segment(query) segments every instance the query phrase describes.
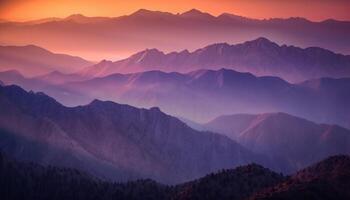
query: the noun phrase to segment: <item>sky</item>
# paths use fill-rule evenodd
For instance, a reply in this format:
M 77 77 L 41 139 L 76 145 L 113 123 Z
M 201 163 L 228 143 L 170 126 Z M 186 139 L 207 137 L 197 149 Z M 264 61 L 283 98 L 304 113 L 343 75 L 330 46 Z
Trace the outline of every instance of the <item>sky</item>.
M 346 20 L 350 21 L 350 0 L 126 0 L 34 0 L 0 0 L 0 19 L 15 21 L 25 21 L 51 17 L 65 17 L 74 14 L 82 14 L 88 16 L 109 16 L 111 17 L 129 14 L 141 8 L 153 10 L 165 11 L 175 13 L 180 13 L 194 8 L 216 15 L 226 12 L 248 17 L 261 19 L 268 18 L 278 18 L 303 17 L 313 21 L 320 21 L 331 18 L 341 20 Z

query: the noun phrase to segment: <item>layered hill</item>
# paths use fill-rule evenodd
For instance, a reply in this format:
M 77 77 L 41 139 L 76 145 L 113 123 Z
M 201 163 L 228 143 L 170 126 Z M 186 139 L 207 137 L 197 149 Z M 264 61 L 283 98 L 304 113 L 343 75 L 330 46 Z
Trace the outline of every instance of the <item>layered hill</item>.
M 45 74 L 49 72 L 58 70 L 66 73 L 70 73 L 75 72 L 79 70 L 92 64 L 93 63 L 79 57 L 62 54 L 53 53 L 47 50 L 37 46 L 33 45 L 29 45 L 25 46 L 0 46 L 0 71 L 12 70 L 16 70 L 27 76 L 33 76 Z
M 231 45 L 224 43 L 210 45 L 192 52 L 187 51 L 164 53 L 156 49 L 148 49 L 137 53 L 123 60 L 114 62 L 104 61 L 90 67 L 85 68 L 80 74 L 87 76 L 104 76 L 116 73 L 127 73 L 153 70 L 185 72 L 201 69 L 210 69 L 217 70 L 224 67 L 230 69 L 242 72 L 249 72 L 259 76 L 277 76 L 289 81 L 295 82 L 324 77 L 330 77 L 337 78 L 350 76 L 350 56 L 334 53 L 325 49 L 314 47 L 305 48 L 305 49 L 293 46 L 279 45 L 264 38 L 259 38 L 254 40 L 245 42 L 240 44 Z
M 131 180 L 137 178 L 150 178 L 167 183 L 176 183 L 186 181 L 220 169 L 240 165 L 251 162 L 265 163 L 270 164 L 264 157 L 254 154 L 227 137 L 209 132 L 200 132 L 190 128 L 179 120 L 163 113 L 158 108 L 140 109 L 126 105 L 96 100 L 85 106 L 71 107 L 65 107 L 50 97 L 42 93 L 27 92 L 16 86 L 1 86 L 0 91 L 0 129 L 3 136 L 0 141 L 0 148 L 17 159 L 33 161 L 46 165 L 55 165 L 72 167 L 85 170 L 99 177 L 117 180 Z
M 58 74 L 63 83 L 54 84 L 56 74 L 52 73 L 44 78 L 25 79 L 14 76 L 15 72 L 0 73 L 0 79 L 6 84 L 17 84 L 28 90 L 43 91 L 66 105 L 73 106 L 86 104 L 94 99 L 110 100 L 135 106 L 148 108 L 156 106 L 167 113 L 199 122 L 205 122 L 222 115 L 228 115 L 234 113 L 260 113 L 283 112 L 302 117 L 320 123 L 336 124 L 350 128 L 349 109 L 350 96 L 348 90 L 350 79 L 346 78 L 337 79 L 329 78 L 315 79 L 296 84 L 291 84 L 277 77 L 264 76 L 257 77 L 249 73 L 242 73 L 227 69 L 219 70 L 199 70 L 188 73 L 182 73 L 154 71 L 126 74 L 117 74 L 85 80 L 80 76 Z
M 63 19 L 52 18 L 28 22 L 29 23 L 4 22 L 0 23 L 0 40 L 7 44 L 29 44 L 33 44 L 45 47 L 55 51 L 68 53 L 73 52 L 77 55 L 93 60 L 116 59 L 127 56 L 135 52 L 151 47 L 161 49 L 167 52 L 178 51 L 185 49 L 192 51 L 206 45 L 220 42 L 237 43 L 249 40 L 263 36 L 279 43 L 292 44 L 303 47 L 315 46 L 330 49 L 336 52 L 346 54 L 350 53 L 349 45 L 350 23 L 345 21 L 329 20 L 318 22 L 314 22 L 298 17 L 283 19 L 267 19 L 261 20 L 242 17 L 227 13 L 215 16 L 194 9 L 183 13 L 177 14 L 141 9 L 129 15 L 111 18 L 105 17 L 89 17 L 76 14 Z
M 226 135 L 233 139 L 237 140 L 238 142 L 254 152 L 259 152 L 279 160 L 285 163 L 285 168 L 292 167 L 288 170 L 299 169 L 305 167 L 328 156 L 340 154 L 350 154 L 350 130 L 345 129 L 335 125 L 319 124 L 283 113 L 268 113 L 270 114 L 250 115 L 238 115 L 222 116 L 204 125 L 204 129 L 215 131 Z

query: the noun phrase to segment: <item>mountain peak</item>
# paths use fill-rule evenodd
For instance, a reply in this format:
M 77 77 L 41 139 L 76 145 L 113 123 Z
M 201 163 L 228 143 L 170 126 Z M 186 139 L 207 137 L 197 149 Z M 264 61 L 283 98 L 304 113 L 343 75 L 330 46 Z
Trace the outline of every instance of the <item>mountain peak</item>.
M 150 54 L 165 54 L 163 52 L 155 48 L 148 49 L 148 48 L 145 50 L 144 51 L 145 53 Z
M 151 49 L 147 49 L 138 53 L 135 54 L 130 57 L 137 60 L 134 62 L 140 63 L 138 62 L 148 61 L 152 61 L 157 60 L 165 55 L 164 52 L 158 50 L 158 49 L 153 48 Z
M 129 15 L 130 16 L 143 17 L 148 16 L 152 16 L 167 15 L 167 16 L 169 15 L 173 15 L 173 14 L 166 12 L 159 11 L 155 11 L 144 9 L 140 9 Z
M 87 18 L 87 17 L 81 14 L 71 14 L 73 15 L 69 15 L 69 16 L 64 19 L 66 20 L 78 20 Z
M 158 107 L 152 107 L 151 106 L 150 111 L 157 112 L 161 112 L 160 108 Z
M 256 39 L 251 41 L 251 42 L 262 43 L 274 43 L 272 42 L 268 39 L 264 37 L 260 37 Z
M 103 65 L 112 64 L 113 62 L 109 60 L 104 59 L 97 64 L 99 65 Z
M 30 52 L 41 53 L 52 53 L 46 49 L 42 48 L 42 47 L 31 44 L 28 45 L 22 46 L 6 46 L 7 48 L 11 48 L 15 50 L 22 50 Z
M 140 9 L 131 14 L 132 15 L 141 15 L 150 14 L 154 12 L 146 9 Z
M 182 15 L 191 14 L 202 14 L 204 13 L 199 10 L 195 9 L 192 9 L 187 11 L 183 13 L 182 14 Z
M 214 18 L 213 16 L 208 13 L 206 13 L 196 9 L 192 9 L 188 11 L 181 14 L 180 16 L 194 18 Z
M 251 45 L 257 47 L 279 47 L 279 45 L 275 43 L 264 37 L 260 37 L 254 40 L 249 41 L 242 43 L 245 45 Z
M 217 17 L 220 18 L 225 18 L 231 20 L 255 20 L 250 18 L 249 18 L 238 15 L 233 14 L 229 13 L 222 13 L 222 14 Z
M 102 103 L 104 102 L 98 99 L 95 99 L 91 101 L 88 105 L 97 105 Z

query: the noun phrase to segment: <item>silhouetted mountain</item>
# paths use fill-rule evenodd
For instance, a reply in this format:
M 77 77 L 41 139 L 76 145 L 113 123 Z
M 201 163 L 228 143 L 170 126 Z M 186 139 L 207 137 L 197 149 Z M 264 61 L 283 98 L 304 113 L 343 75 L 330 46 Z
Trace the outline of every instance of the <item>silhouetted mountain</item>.
M 61 20 L 63 21 L 67 21 L 77 23 L 83 24 L 90 23 L 98 23 L 110 20 L 112 18 L 106 17 L 87 17 L 81 14 L 73 14 Z
M 243 166 L 228 170 L 223 170 L 217 173 L 213 173 L 197 180 L 183 184 L 177 186 L 177 192 L 172 199 L 185 200 L 192 200 L 196 199 L 207 200 L 217 199 L 226 200 L 235 200 L 244 199 L 248 197 L 261 189 L 273 186 L 285 179 L 285 178 L 281 175 L 255 164 L 250 164 L 252 165 Z
M 12 22 L 0 23 L 0 40 L 9 44 L 14 41 L 24 44 L 34 44 L 46 47 L 54 51 L 68 53 L 73 52 L 77 55 L 94 60 L 124 58 L 134 52 L 151 47 L 161 49 L 167 52 L 178 51 L 185 49 L 192 51 L 206 45 L 221 42 L 238 43 L 260 37 L 267 37 L 281 44 L 291 44 L 303 47 L 315 46 L 329 49 L 339 53 L 350 54 L 350 41 L 348 35 L 350 35 L 350 22 L 331 20 L 320 22 L 314 22 L 301 18 L 275 19 L 260 20 L 247 18 L 225 13 L 216 17 L 194 9 L 180 14 L 174 14 L 166 12 L 152 11 L 142 9 L 129 15 L 111 18 L 105 17 L 88 17 L 77 14 L 61 19 L 40 20 L 33 23 L 18 23 Z
M 41 164 L 49 164 L 72 167 L 82 169 L 100 177 L 118 180 L 128 180 L 137 178 L 152 178 L 159 181 L 170 183 L 177 183 L 192 179 L 223 168 L 227 168 L 251 162 L 265 163 L 269 164 L 267 159 L 252 153 L 235 142 L 224 136 L 208 132 L 195 131 L 177 119 L 161 112 L 158 108 L 140 109 L 126 105 L 96 100 L 85 106 L 71 107 L 65 107 L 50 97 L 42 93 L 27 92 L 16 86 L 6 86 L 0 88 L 0 127 L 4 136 L 0 141 L 0 148 L 17 159 L 35 161 Z
M 233 69 L 237 71 L 248 72 L 261 76 L 263 75 L 278 76 L 286 80 L 294 82 L 301 81 L 308 79 L 324 77 L 333 77 L 337 78 L 350 76 L 350 56 L 336 54 L 328 50 L 314 47 L 304 49 L 292 46 L 280 46 L 264 38 L 258 38 L 258 39 L 240 44 L 232 45 L 225 43 L 210 45 L 192 52 L 184 51 L 165 54 L 157 49 L 150 49 L 137 53 L 126 59 L 114 62 L 102 62 L 82 70 L 81 74 L 88 76 L 103 76 L 115 73 L 128 72 L 136 72 L 150 70 L 175 71 L 186 72 L 199 69 L 212 69 L 216 70 L 223 67 Z
M 10 159 L 2 154 L 0 154 L 0 174 L 2 178 L 0 181 L 0 195 L 4 198 L 9 200 L 16 199 L 65 199 L 69 200 L 90 199 L 169 199 L 192 199 L 220 199 L 224 200 L 229 199 L 237 200 L 244 199 L 255 192 L 267 187 L 273 186 L 282 181 L 284 177 L 258 165 L 253 164 L 236 168 L 231 170 L 222 170 L 217 173 L 213 173 L 197 180 L 174 186 L 168 186 L 162 185 L 150 180 L 140 180 L 132 182 L 122 183 L 116 183 L 106 182 L 80 171 L 72 169 L 53 167 L 55 166 L 44 167 L 36 164 L 20 162 Z
M 11 200 L 28 199 L 26 200 L 49 199 L 58 200 L 62 199 L 69 200 L 108 200 L 112 199 L 139 200 L 147 198 L 151 200 L 166 199 L 170 199 L 170 188 L 162 185 L 150 180 L 142 180 L 131 182 L 121 184 L 103 181 L 90 175 L 75 169 L 63 168 L 52 166 L 45 167 L 32 163 L 27 163 L 15 161 L 0 153 L 0 195 L 2 199 Z
M 266 189 L 250 198 L 252 200 L 270 200 L 274 199 L 285 200 L 299 199 L 318 200 L 331 200 L 335 199 L 342 200 L 346 200 L 350 198 L 350 193 L 349 189 L 350 185 L 350 156 L 334 156 L 305 169 L 300 171 L 287 180 L 282 182 L 276 186 Z
M 31 45 L 26 46 L 0 46 L 0 71 L 11 70 L 15 70 L 19 71 L 27 76 L 41 75 L 48 72 L 57 70 L 68 73 L 69 72 L 71 73 L 81 69 L 88 66 L 92 64 L 92 63 L 81 58 L 63 54 L 59 54 L 53 53 L 37 46 Z
M 286 171 L 295 171 L 295 169 L 300 169 L 320 160 L 332 155 L 343 154 L 350 154 L 350 130 L 345 129 L 336 125 L 318 124 L 296 117 L 283 113 L 268 113 L 270 114 L 250 115 L 240 115 L 222 116 L 204 125 L 203 128 L 220 133 L 222 133 L 237 141 L 254 152 L 258 152 L 285 163 L 284 167 Z
M 53 167 L 44 167 L 36 164 L 20 162 L 10 159 L 2 154 L 0 154 L 0 195 L 4 198 L 9 200 L 20 199 L 64 199 L 85 200 L 94 199 L 98 200 L 103 199 L 129 199 L 133 200 L 142 199 L 174 199 L 192 200 L 201 199 L 220 199 L 224 200 L 229 199 L 237 200 L 252 199 L 283 199 L 287 200 L 298 199 L 314 199 L 329 200 L 333 199 L 346 200 L 350 197 L 348 189 L 350 185 L 350 160 L 349 156 L 334 156 L 305 169 L 292 176 L 287 178 L 255 164 L 239 167 L 233 170 L 223 170 L 217 173 L 213 173 L 202 178 L 183 184 L 172 186 L 167 186 L 159 184 L 151 180 L 142 180 L 124 183 L 114 183 L 102 181 L 85 173 L 73 169 Z

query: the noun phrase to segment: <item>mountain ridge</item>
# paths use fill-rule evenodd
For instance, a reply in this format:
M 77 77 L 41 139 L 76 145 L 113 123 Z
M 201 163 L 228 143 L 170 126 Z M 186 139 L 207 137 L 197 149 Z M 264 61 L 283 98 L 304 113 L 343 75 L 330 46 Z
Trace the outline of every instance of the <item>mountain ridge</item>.
M 13 77 L 5 73 L 0 73 L 0 79 L 6 84 L 18 84 L 27 90 L 42 91 L 52 96 L 65 105 L 72 106 L 86 104 L 94 99 L 109 100 L 146 108 L 157 106 L 167 113 L 194 121 L 204 123 L 218 116 L 236 113 L 249 113 L 253 114 L 275 112 L 284 112 L 320 123 L 336 124 L 349 128 L 348 106 L 350 78 L 327 78 L 315 79 L 300 83 L 294 84 L 289 83 L 278 77 L 266 76 L 258 77 L 248 73 L 243 73 L 223 68 L 218 70 L 198 70 L 188 73 L 152 71 L 124 74 L 117 73 L 104 77 L 88 78 L 80 76 L 64 75 L 59 83 L 55 84 L 55 78 L 31 79 Z
M 244 16 L 237 15 L 233 13 L 222 13 L 216 16 L 202 11 L 194 8 L 188 10 L 181 13 L 173 13 L 165 11 L 161 11 L 151 10 L 142 8 L 135 11 L 130 14 L 123 16 L 127 16 L 134 15 L 140 13 L 146 13 L 150 14 L 155 13 L 160 13 L 170 15 L 168 14 L 175 15 L 179 15 L 189 13 L 201 13 L 210 15 L 213 17 L 218 18 L 223 15 L 228 15 L 246 18 L 249 19 L 265 21 L 268 20 L 275 20 L 298 19 L 310 22 L 320 23 L 329 22 L 348 22 L 350 21 L 333 19 L 332 18 L 319 21 L 313 21 L 306 18 L 300 17 L 279 18 L 259 19 L 251 18 Z M 90 18 L 94 18 L 98 17 L 105 18 L 117 18 L 122 16 L 109 17 L 97 16 L 87 16 L 83 14 L 79 13 L 75 13 L 62 18 L 43 18 L 46 19 L 58 19 L 63 20 L 61 19 L 66 19 L 73 16 L 80 16 Z M 31 20 L 34 21 L 39 21 L 44 19 L 37 19 L 35 20 Z M 25 21 L 21 23 L 26 23 L 26 21 Z M 8 22 L 10 21 L 5 21 Z
M 42 93 L 27 92 L 17 86 L 5 86 L 0 88 L 0 104 L 7 108 L 0 113 L 0 130 L 4 130 L 9 136 L 0 141 L 0 148 L 5 148 L 7 153 L 15 152 L 16 159 L 27 159 L 34 158 L 51 163 L 60 163 L 65 164 L 65 159 L 77 167 L 100 177 L 111 177 L 115 180 L 132 180 L 136 177 L 141 178 L 152 178 L 165 183 L 175 183 L 191 179 L 219 169 L 246 163 L 253 161 L 265 163 L 271 163 L 262 156 L 252 153 L 227 137 L 215 133 L 195 131 L 176 118 L 161 112 L 159 108 L 141 109 L 108 101 L 95 100 L 86 106 L 64 107 L 54 99 Z M 57 146 L 58 150 L 49 149 L 40 153 L 29 151 L 30 145 L 26 142 L 22 142 L 18 137 L 25 137 L 35 141 L 45 147 Z M 66 150 L 76 157 L 84 160 L 85 166 L 77 165 L 76 158 L 64 157 L 59 149 Z M 113 168 L 117 173 L 112 176 Z M 90 163 L 91 159 L 95 160 L 94 164 Z M 31 156 L 25 156 L 23 152 L 27 153 Z M 38 149 L 44 148 L 38 145 Z M 20 151 L 27 148 L 28 151 Z M 85 160 L 84 156 L 90 159 Z M 9 117 L 7 113 L 12 113 Z
M 237 141 L 241 144 L 254 152 L 260 152 L 271 157 L 280 158 L 286 162 L 287 166 L 294 165 L 297 169 L 301 166 L 307 166 L 320 159 L 316 157 L 327 157 L 336 154 L 350 154 L 350 130 L 344 128 L 336 125 L 321 124 L 317 124 L 308 120 L 282 113 L 267 113 L 256 115 L 239 115 L 221 116 L 204 125 L 202 129 L 213 131 L 224 134 Z
M 185 49 L 193 50 L 214 43 L 226 42 L 231 43 L 239 43 L 259 37 L 267 37 L 279 44 L 292 44 L 303 47 L 316 46 L 328 49 L 338 53 L 349 54 L 349 41 L 347 37 L 349 30 L 350 22 L 333 21 L 314 22 L 299 18 L 281 19 L 269 19 L 261 20 L 222 15 L 218 17 L 198 12 L 188 12 L 194 13 L 193 17 L 184 17 L 183 15 L 152 11 L 140 10 L 139 15 L 133 14 L 109 18 L 101 17 L 83 17 L 83 19 L 69 20 L 43 20 L 44 23 L 0 23 L 1 29 L 1 40 L 9 44 L 14 40 L 13 35 L 20 39 L 22 44 L 34 44 L 46 47 L 54 51 L 67 53 L 72 52 L 80 56 L 93 60 L 124 58 L 141 49 L 152 47 L 163 50 L 167 52 L 178 51 Z M 100 34 L 104 35 L 103 40 L 94 36 Z M 75 40 L 68 38 L 69 35 L 74 36 Z M 26 37 L 30 31 L 31 37 Z M 54 36 L 55 40 L 49 39 Z M 83 42 L 88 39 L 89 43 Z M 191 37 L 195 34 L 195 38 Z
M 329 50 L 317 47 L 312 47 L 302 48 L 293 46 L 279 45 L 263 37 L 257 39 L 238 44 L 218 43 L 209 45 L 193 51 L 184 50 L 179 52 L 164 53 L 164 52 L 154 48 L 138 52 L 125 59 L 113 62 L 109 62 L 103 61 L 95 65 L 83 69 L 80 74 L 86 76 L 103 76 L 115 73 L 128 73 L 152 70 L 160 70 L 168 72 L 174 71 L 184 73 L 195 70 L 202 69 L 212 69 L 217 70 L 224 67 L 243 72 L 249 72 L 259 76 L 278 76 L 290 82 L 299 82 L 310 79 L 319 78 L 326 76 L 335 78 L 350 77 L 350 55 L 337 54 Z
M 37 75 L 41 75 L 53 71 L 58 70 L 62 72 L 68 73 L 72 73 L 77 71 L 92 64 L 93 63 L 82 58 L 65 54 L 55 53 L 43 48 L 36 45 L 28 45 L 24 46 L 0 46 L 0 71 L 11 70 L 17 70 L 26 75 L 32 77 Z

